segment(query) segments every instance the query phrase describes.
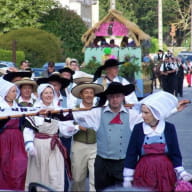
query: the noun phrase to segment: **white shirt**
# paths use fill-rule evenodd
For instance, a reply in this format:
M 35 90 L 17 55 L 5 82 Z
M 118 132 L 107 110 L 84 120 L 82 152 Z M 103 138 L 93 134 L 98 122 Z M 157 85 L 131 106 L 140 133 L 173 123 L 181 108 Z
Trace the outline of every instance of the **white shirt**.
M 96 131 L 98 130 L 100 126 L 101 116 L 101 109 L 103 108 L 97 107 L 99 108 L 94 108 L 90 110 L 87 111 L 83 111 L 73 112 L 73 115 L 76 122 L 80 125 L 87 128 L 92 128 Z M 143 121 L 142 117 L 137 110 L 133 109 L 128 109 L 128 112 L 126 109 L 122 104 L 120 111 L 124 111 L 129 114 L 129 119 L 130 129 L 132 130 L 135 124 L 136 124 Z M 112 110 L 108 107 L 110 106 L 106 106 L 104 110 L 104 112 L 106 111 L 110 111 Z
M 138 100 L 136 95 L 135 92 L 132 92 L 132 93 L 126 96 L 125 97 L 125 103 L 128 104 L 133 104 L 138 103 Z M 117 82 L 121 83 L 123 85 L 127 85 L 131 83 L 125 79 L 126 78 L 121 77 L 122 81 L 120 82 L 120 80 L 117 75 L 113 80 L 112 82 Z M 109 81 L 106 77 L 106 83 L 107 85 L 111 83 L 111 81 Z M 98 83 L 98 80 L 97 80 L 93 83 Z

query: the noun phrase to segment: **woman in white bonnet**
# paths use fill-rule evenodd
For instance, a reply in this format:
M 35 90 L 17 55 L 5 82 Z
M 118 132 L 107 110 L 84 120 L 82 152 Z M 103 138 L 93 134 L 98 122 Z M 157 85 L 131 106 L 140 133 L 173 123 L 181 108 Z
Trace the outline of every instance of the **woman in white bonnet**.
M 63 191 L 64 187 L 64 171 L 66 166 L 69 175 L 71 174 L 69 168 L 70 166 L 68 162 L 69 158 L 67 155 L 65 147 L 62 144 L 58 136 L 58 132 L 59 128 L 58 120 L 50 118 L 43 116 L 34 116 L 32 117 L 27 117 L 24 132 L 24 136 L 26 149 L 28 153 L 28 163 L 26 183 L 26 191 L 31 182 L 36 182 L 41 183 L 50 187 L 58 191 Z M 54 103 L 55 94 L 54 87 L 50 84 L 40 84 L 37 90 L 38 98 L 34 106 L 39 107 L 45 109 L 56 109 L 58 104 Z
M 1 120 L 0 123 L 0 190 L 24 190 L 24 186 L 27 166 L 27 155 L 25 151 L 24 142 L 22 133 L 20 129 L 20 118 L 13 118 L 11 119 Z M 1 78 L 0 81 L 0 108 L 18 107 L 15 101 L 18 94 L 18 89 L 14 84 L 7 81 Z
M 171 94 L 161 91 L 151 95 L 144 99 L 140 102 L 143 122 L 136 125 L 133 130 L 129 143 L 126 156 L 124 172 L 123 171 L 124 179 L 124 186 L 128 186 L 133 185 L 133 186 L 149 188 L 156 191 L 173 191 L 176 183 L 177 179 L 179 179 L 187 181 L 192 180 L 192 175 L 185 171 L 182 165 L 182 158 L 179 147 L 176 130 L 174 125 L 170 123 L 165 121 L 165 119 L 170 111 L 177 107 L 178 103 L 177 98 Z

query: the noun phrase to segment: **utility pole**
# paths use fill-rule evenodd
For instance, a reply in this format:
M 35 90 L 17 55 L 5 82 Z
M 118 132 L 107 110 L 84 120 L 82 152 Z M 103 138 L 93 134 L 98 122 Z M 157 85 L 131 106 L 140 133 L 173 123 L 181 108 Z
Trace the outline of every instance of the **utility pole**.
M 162 0 L 158 0 L 158 38 L 159 48 L 162 49 L 163 49 L 163 26 L 162 11 Z
M 116 9 L 116 0 L 110 0 L 110 9 Z

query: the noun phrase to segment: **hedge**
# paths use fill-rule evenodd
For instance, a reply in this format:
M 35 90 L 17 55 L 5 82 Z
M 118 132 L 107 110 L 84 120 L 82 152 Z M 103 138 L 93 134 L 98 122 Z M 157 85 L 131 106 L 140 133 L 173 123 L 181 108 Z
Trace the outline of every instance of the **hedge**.
M 0 49 L 0 60 L 3 61 L 12 61 L 12 52 L 13 51 L 9 50 Z M 23 60 L 25 60 L 25 55 L 23 51 L 16 51 L 16 65 L 19 66 L 20 62 Z

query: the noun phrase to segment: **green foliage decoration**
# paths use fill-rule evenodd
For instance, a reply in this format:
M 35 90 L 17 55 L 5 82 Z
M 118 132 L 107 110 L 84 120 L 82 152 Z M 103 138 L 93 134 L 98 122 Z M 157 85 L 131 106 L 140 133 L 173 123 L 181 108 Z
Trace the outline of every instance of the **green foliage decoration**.
M 131 82 L 135 81 L 134 80 L 134 77 L 135 73 L 139 73 L 141 70 L 140 66 L 138 64 L 138 62 L 137 64 L 139 58 L 135 57 L 136 56 L 131 56 L 127 55 L 125 58 L 125 62 L 121 67 L 120 65 L 119 75 L 126 78 L 127 79 Z
M 92 57 L 92 58 L 84 67 L 83 66 L 81 70 L 85 72 L 90 74 L 94 74 L 97 68 L 101 66 L 101 64 L 97 61 L 95 57 Z
M 58 38 L 52 34 L 45 31 L 39 29 L 29 28 L 22 28 L 20 29 L 11 31 L 11 32 L 4 34 L 0 36 L 0 48 L 7 49 L 11 49 L 12 41 L 16 39 L 16 46 L 17 50 L 19 50 L 24 51 L 26 59 L 30 61 L 32 67 L 40 67 L 47 61 L 59 61 L 61 57 L 61 44 Z

